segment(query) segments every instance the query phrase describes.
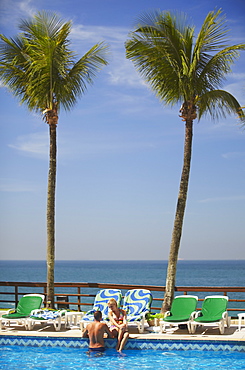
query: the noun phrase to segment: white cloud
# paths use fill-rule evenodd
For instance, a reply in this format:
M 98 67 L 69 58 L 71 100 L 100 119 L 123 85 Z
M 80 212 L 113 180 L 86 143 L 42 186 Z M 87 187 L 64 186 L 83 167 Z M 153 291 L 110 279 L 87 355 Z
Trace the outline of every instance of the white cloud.
M 117 54 L 117 56 L 113 61 L 110 67 L 108 68 L 107 73 L 109 76 L 109 83 L 113 85 L 125 85 L 131 87 L 137 87 L 135 88 L 146 86 L 145 82 L 144 81 L 136 71 L 131 61 L 127 60 L 123 55 Z
M 35 10 L 33 6 L 31 6 L 32 0 L 23 0 L 18 3 L 19 5 L 20 10 L 25 14 L 27 14 L 31 16 L 35 13 Z
M 37 186 L 32 183 L 25 181 L 14 179 L 7 178 L 3 178 L 1 179 L 0 180 L 0 192 L 15 192 L 13 193 L 20 192 L 33 192 L 38 190 Z
M 237 82 L 231 83 L 225 86 L 224 89 L 234 96 L 242 106 L 245 105 L 245 82 L 244 78 L 236 76 Z M 242 75 L 241 73 L 240 75 Z
M 145 84 L 143 80 L 136 71 L 131 61 L 127 60 L 125 54 L 125 43 L 128 33 L 128 29 L 119 27 L 88 26 L 80 25 L 75 25 L 72 27 L 71 36 L 72 42 L 76 51 L 83 54 L 96 43 L 103 41 L 105 41 L 110 47 L 109 65 L 106 67 L 105 72 L 109 76 L 108 83 L 114 85 L 121 85 L 132 87 L 141 87 Z
M 49 144 L 48 133 L 40 132 L 41 133 L 37 133 L 26 135 L 21 136 L 17 138 L 15 143 L 14 144 L 10 144 L 8 145 L 9 147 L 29 156 L 47 159 L 49 151 Z
M 89 157 L 126 153 L 130 153 L 143 150 L 152 150 L 158 144 L 154 137 L 150 138 L 141 137 L 133 138 L 129 137 L 127 133 L 119 133 L 115 134 L 106 132 L 107 133 L 97 133 L 95 132 L 91 133 L 85 132 L 80 135 L 76 135 L 71 132 L 63 132 L 62 137 L 60 133 L 59 146 L 59 159 L 65 158 L 68 159 L 86 159 Z
M 231 159 L 244 158 L 245 156 L 245 152 L 226 152 L 228 153 L 224 153 L 223 152 L 222 157 L 226 159 Z
M 128 32 L 127 28 L 117 27 L 95 26 L 86 26 L 80 24 L 76 25 L 73 25 L 71 32 L 71 36 L 73 40 L 86 40 L 90 42 L 96 43 L 103 40 L 115 46 L 124 47 L 124 43 L 126 39 Z
M 1 23 L 5 25 L 11 24 L 13 26 L 17 26 L 18 23 L 21 18 L 25 18 L 29 16 L 33 16 L 33 15 L 36 11 L 36 9 L 32 5 L 33 1 L 31 0 L 24 0 L 20 1 L 12 0 L 1 0 Z
M 245 73 L 231 73 L 231 74 L 230 76 L 236 80 L 243 80 L 243 84 L 245 80 Z
M 208 198 L 198 201 L 201 203 L 220 202 L 229 201 L 240 201 L 245 200 L 245 195 L 241 195 L 237 196 L 221 197 Z
M 101 133 L 84 133 L 80 135 L 74 135 L 68 132 L 62 132 L 59 136 L 57 144 L 58 144 L 58 160 L 76 158 L 86 158 L 89 156 L 105 155 L 113 153 L 127 153 L 140 150 L 148 150 L 154 148 L 156 144 L 154 138 L 149 139 L 144 137 L 130 140 L 127 135 L 120 134 L 120 135 L 115 134 Z M 38 133 L 36 134 L 24 135 L 17 138 L 16 143 L 7 145 L 11 148 L 20 152 L 21 154 L 36 158 L 48 160 L 49 150 L 49 139 L 47 133 Z

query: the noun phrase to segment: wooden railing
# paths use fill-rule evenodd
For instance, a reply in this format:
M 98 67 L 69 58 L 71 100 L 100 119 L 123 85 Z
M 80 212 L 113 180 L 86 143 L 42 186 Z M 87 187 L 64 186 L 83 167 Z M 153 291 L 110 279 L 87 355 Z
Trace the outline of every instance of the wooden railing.
M 128 289 L 147 289 L 151 291 L 153 296 L 151 311 L 160 311 L 164 295 L 165 287 L 161 286 L 117 284 L 97 283 L 73 283 L 61 282 L 54 284 L 55 288 L 55 303 L 56 307 L 61 308 L 61 307 L 73 309 L 80 311 L 87 311 L 93 304 L 95 295 L 99 289 L 121 289 L 123 296 Z M 236 315 L 237 313 L 245 311 L 245 287 L 190 287 L 181 286 L 174 289 L 179 294 L 196 294 L 199 298 L 199 308 L 201 307 L 201 303 L 206 295 L 220 294 L 229 296 L 229 300 L 228 311 Z M 25 294 L 36 293 L 47 295 L 47 284 L 40 282 L 6 282 L 2 281 L 0 284 L 0 307 L 3 308 L 16 306 L 21 296 Z M 48 307 L 48 302 L 46 301 L 43 303 Z

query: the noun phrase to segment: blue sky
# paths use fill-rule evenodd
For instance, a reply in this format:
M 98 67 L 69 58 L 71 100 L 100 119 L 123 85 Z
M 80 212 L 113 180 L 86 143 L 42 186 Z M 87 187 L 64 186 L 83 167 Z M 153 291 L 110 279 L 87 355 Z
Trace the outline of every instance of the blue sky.
M 74 21 L 71 36 L 72 48 L 80 57 L 97 42 L 104 41 L 111 45 L 110 64 L 103 69 L 73 110 L 68 113 L 62 111 L 59 116 L 58 133 L 58 157 L 56 211 L 56 259 L 138 259 L 167 260 L 168 256 L 183 158 L 184 124 L 178 116 L 179 107 L 165 107 L 154 95 L 139 76 L 130 61 L 126 60 L 124 42 L 141 14 L 155 9 L 184 11 L 191 17 L 198 31 L 207 13 L 215 8 L 222 8 L 227 16 L 231 44 L 245 42 L 245 5 L 243 0 L 227 1 L 218 0 L 201 2 L 172 0 L 161 1 L 155 0 L 118 1 L 114 0 L 51 0 L 1 0 L 0 31 L 10 38 L 18 33 L 17 23 L 20 18 L 25 18 L 39 10 L 52 10 L 64 19 Z M 236 117 L 231 116 L 213 123 L 208 117 L 194 123 L 193 153 L 189 191 L 179 258 L 184 259 L 245 259 L 245 215 L 245 131 L 241 129 Z M 2 259 L 46 259 L 46 202 L 49 135 L 47 126 L 38 115 L 31 113 L 14 98 L 5 88 L 0 87 L 1 106 L 0 137 L 0 200 L 1 208 L 0 231 Z M 223 87 L 237 98 L 241 104 L 245 106 L 245 53 L 242 53 Z

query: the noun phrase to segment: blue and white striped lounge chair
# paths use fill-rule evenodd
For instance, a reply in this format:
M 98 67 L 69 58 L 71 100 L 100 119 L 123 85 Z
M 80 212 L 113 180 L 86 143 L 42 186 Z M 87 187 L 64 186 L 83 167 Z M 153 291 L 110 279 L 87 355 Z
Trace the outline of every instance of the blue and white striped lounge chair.
M 32 330 L 36 323 L 37 324 L 43 324 L 45 323 L 49 325 L 53 325 L 55 330 L 55 331 L 59 331 L 61 328 L 61 321 L 62 317 L 65 317 L 65 314 L 66 310 L 57 310 L 53 311 L 49 310 L 45 309 L 47 310 L 34 310 L 29 318 L 26 319 L 27 323 L 26 327 L 27 326 L 28 330 Z
M 127 315 L 127 319 L 128 323 L 136 323 L 138 327 L 139 333 L 143 333 L 144 329 L 145 320 L 145 316 L 150 310 L 152 299 L 152 295 L 150 291 L 145 289 L 133 289 L 128 291 L 127 291 L 126 295 L 125 293 L 123 308 L 126 311 Z
M 85 314 L 80 321 L 80 327 L 82 331 L 86 325 L 91 322 L 94 321 L 94 312 L 97 311 L 101 311 L 102 313 L 102 320 L 107 322 L 108 318 L 108 302 L 112 297 L 116 300 L 118 307 L 120 307 L 122 298 L 122 294 L 120 290 L 110 289 L 105 289 L 97 292 L 94 302 L 93 309 L 85 313 Z

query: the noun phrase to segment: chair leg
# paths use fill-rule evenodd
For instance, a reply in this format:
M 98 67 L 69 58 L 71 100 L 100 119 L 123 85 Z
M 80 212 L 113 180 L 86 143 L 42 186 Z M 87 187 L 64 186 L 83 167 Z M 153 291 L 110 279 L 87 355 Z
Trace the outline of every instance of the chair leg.
M 30 330 L 29 327 L 29 319 L 26 319 L 25 324 L 25 328 L 26 330 Z
M 192 333 L 191 326 L 191 322 L 189 321 L 188 320 L 187 325 L 188 333 L 191 334 Z
M 231 317 L 227 316 L 227 327 L 230 328 L 231 322 Z
M 142 322 L 137 322 L 139 334 L 140 332 L 142 334 L 144 331 L 144 324 L 143 326 Z
M 190 330 L 191 334 L 194 334 L 196 331 L 196 324 L 195 323 L 191 323 L 190 326 Z
M 160 333 L 163 333 L 165 330 L 165 322 L 161 321 L 160 322 Z
M 228 328 L 230 327 L 231 317 L 229 317 L 227 311 L 224 316 L 225 323 Z
M 59 317 L 55 319 L 54 322 L 54 326 L 56 331 L 60 331 L 61 327 L 61 317 Z
M 25 325 L 27 330 L 32 330 L 34 328 L 35 322 L 34 320 L 30 319 L 28 319 Z
M 220 320 L 219 324 L 219 328 L 220 334 L 224 334 L 224 320 L 222 320 L 224 319 Z

